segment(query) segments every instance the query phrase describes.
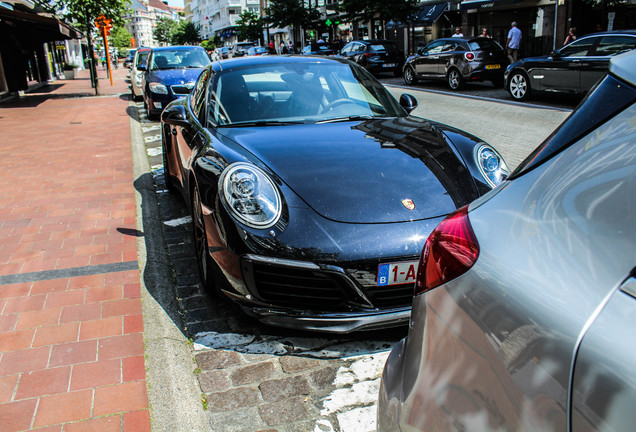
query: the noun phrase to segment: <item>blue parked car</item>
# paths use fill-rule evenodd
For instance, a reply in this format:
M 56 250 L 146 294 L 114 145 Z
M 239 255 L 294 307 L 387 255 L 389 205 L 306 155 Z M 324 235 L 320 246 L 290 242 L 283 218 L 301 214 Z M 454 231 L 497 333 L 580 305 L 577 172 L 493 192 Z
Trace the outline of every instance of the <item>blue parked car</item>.
M 143 86 L 143 93 L 144 103 L 149 118 L 156 118 L 171 101 L 187 95 L 193 87 L 196 80 L 205 66 L 211 62 L 206 52 L 202 47 L 190 46 L 153 47 L 145 65 L 138 66 L 138 70 L 144 71 Z

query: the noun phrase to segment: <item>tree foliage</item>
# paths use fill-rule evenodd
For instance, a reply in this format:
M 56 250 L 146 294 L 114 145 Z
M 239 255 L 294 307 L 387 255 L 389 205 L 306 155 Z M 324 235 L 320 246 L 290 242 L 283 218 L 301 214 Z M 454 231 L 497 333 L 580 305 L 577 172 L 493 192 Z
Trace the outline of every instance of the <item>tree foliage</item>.
M 391 20 L 402 22 L 408 22 L 412 20 L 417 12 L 417 0 L 343 0 L 339 7 L 343 14 L 343 20 L 349 22 L 369 21 L 375 17 L 377 17 L 387 22 Z
M 169 18 L 161 17 L 156 20 L 156 25 L 153 31 L 153 35 L 156 40 L 161 44 L 168 44 L 171 42 L 173 33 L 176 31 L 178 25 L 175 21 Z
M 109 38 L 108 38 L 111 43 L 113 47 L 117 47 L 121 56 L 124 48 L 130 48 L 132 35 L 127 31 L 125 27 L 116 26 L 118 27 L 114 27 Z
M 199 44 L 201 40 L 200 33 L 200 26 L 188 21 L 180 21 L 176 29 L 172 32 L 171 43 L 177 45 L 188 45 Z
M 265 21 L 272 27 L 277 27 L 282 28 L 287 26 L 302 27 L 310 27 L 320 18 L 320 14 L 316 8 L 311 8 L 305 7 L 303 0 L 270 0 L 269 7 L 265 9 L 266 15 Z
M 239 18 L 236 22 L 239 40 L 246 41 L 254 41 L 258 40 L 262 37 L 263 21 L 257 13 L 246 10 L 239 15 Z

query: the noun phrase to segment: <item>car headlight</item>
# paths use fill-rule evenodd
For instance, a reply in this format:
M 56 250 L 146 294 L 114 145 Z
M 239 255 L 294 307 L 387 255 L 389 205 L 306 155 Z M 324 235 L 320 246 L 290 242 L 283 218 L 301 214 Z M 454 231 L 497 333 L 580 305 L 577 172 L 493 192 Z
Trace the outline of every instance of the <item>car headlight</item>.
M 495 149 L 486 144 L 482 144 L 475 148 L 474 155 L 475 161 L 482 175 L 491 187 L 495 187 L 504 181 L 509 176 L 510 172 L 504 160 Z
M 235 163 L 226 168 L 219 181 L 219 186 L 222 191 L 223 197 L 231 214 L 241 222 L 252 228 L 263 229 L 273 226 L 280 218 L 282 207 L 281 197 L 275 184 L 265 172 L 253 165 L 245 163 Z
M 166 86 L 160 83 L 154 82 L 150 82 L 149 85 L 150 90 L 152 93 L 161 94 L 168 94 L 168 90 Z

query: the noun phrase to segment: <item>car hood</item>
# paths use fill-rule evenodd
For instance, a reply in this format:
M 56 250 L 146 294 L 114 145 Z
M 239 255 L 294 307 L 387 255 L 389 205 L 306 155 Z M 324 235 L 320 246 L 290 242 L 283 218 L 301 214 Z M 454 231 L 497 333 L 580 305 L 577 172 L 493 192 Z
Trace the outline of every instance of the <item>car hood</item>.
M 183 84 L 196 81 L 196 80 L 204 68 L 184 68 L 180 69 L 176 69 L 154 70 L 149 73 L 148 81 L 159 82 L 170 85 L 179 84 Z
M 335 123 L 241 128 L 222 128 L 219 132 L 246 149 L 271 169 L 277 176 L 315 211 L 324 217 L 335 221 L 351 223 L 388 223 L 427 219 L 445 215 L 477 198 L 479 194 L 469 171 L 443 133 L 446 126 L 413 117 Z

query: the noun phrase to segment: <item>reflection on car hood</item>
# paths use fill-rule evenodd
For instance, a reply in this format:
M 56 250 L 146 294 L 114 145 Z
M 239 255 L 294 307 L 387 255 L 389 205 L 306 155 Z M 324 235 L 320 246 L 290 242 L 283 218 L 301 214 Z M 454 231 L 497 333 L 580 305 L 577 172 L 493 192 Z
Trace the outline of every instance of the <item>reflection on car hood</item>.
M 439 128 L 444 126 L 414 117 L 336 123 L 242 128 L 224 128 L 219 132 L 244 147 L 268 166 L 315 211 L 324 217 L 336 221 L 352 223 L 387 223 L 432 218 L 447 214 L 480 196 L 471 175 L 453 150 L 446 142 Z
M 187 83 L 196 81 L 196 80 L 204 68 L 184 68 L 181 69 L 154 70 L 150 72 L 147 81 L 152 82 L 161 82 L 168 85 Z

